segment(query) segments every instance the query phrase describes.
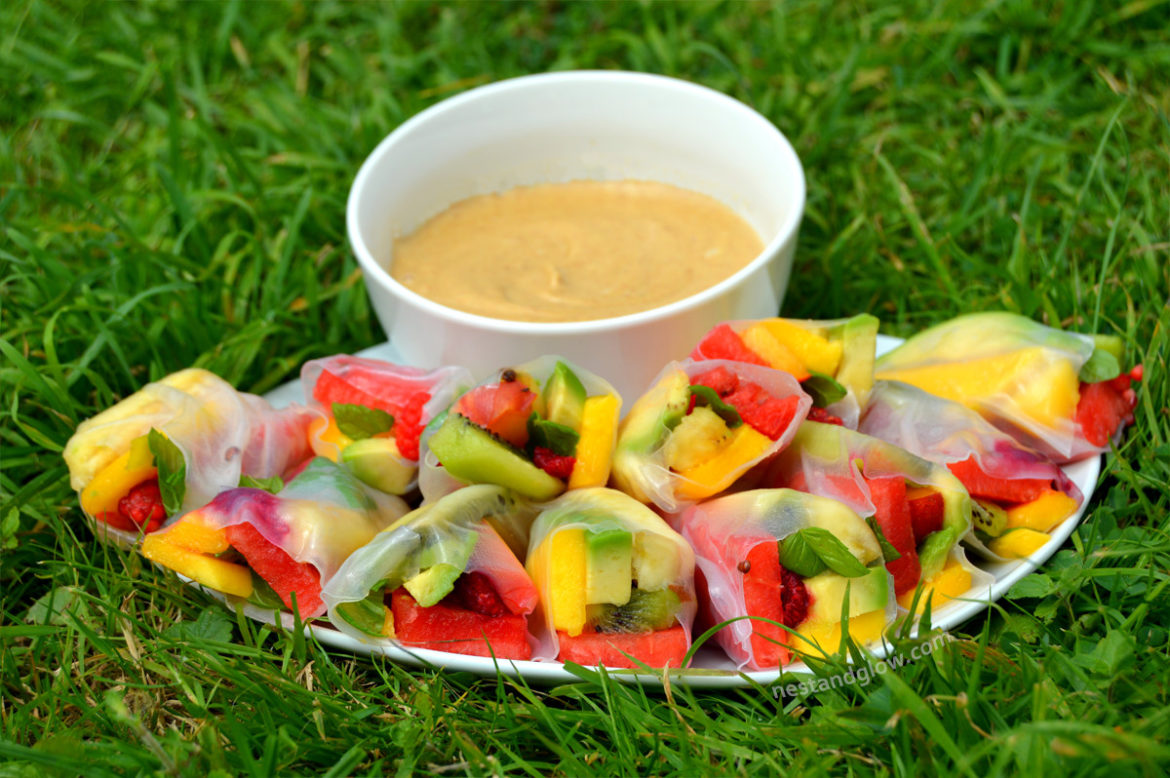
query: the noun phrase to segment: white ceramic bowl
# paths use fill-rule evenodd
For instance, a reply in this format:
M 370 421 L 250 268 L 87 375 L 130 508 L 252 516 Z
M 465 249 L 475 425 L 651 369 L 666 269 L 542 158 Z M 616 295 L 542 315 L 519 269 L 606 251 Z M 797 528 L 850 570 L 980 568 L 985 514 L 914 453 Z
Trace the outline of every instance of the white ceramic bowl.
M 347 206 L 347 233 L 362 267 L 372 303 L 389 339 L 407 363 L 424 367 L 458 363 L 482 378 L 498 368 L 545 354 L 559 354 L 607 378 L 631 404 L 668 360 L 685 357 L 704 332 L 722 320 L 776 316 L 786 288 L 805 200 L 805 183 L 801 163 L 788 141 L 769 121 L 742 103 L 713 90 L 676 79 L 629 72 L 580 71 L 526 76 L 478 88 L 441 102 L 405 122 L 380 143 L 363 164 L 353 184 Z M 744 217 L 766 244 L 761 254 L 739 272 L 698 294 L 658 308 L 614 318 L 572 323 L 530 323 L 487 318 L 443 306 L 408 289 L 389 275 L 393 242 L 460 199 L 521 186 L 580 179 L 610 180 L 631 179 L 656 180 L 713 196 Z

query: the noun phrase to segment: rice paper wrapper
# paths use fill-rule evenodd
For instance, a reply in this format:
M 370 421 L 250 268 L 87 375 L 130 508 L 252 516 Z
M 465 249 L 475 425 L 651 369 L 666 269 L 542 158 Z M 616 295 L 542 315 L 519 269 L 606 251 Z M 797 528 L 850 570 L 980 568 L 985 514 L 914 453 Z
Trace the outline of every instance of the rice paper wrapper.
M 773 321 L 797 327 L 828 341 L 833 349 L 840 348 L 840 357 L 835 369 L 826 374 L 847 389 L 844 397 L 825 406 L 825 410 L 841 419 L 847 428 L 856 429 L 861 410 L 866 404 L 869 392 L 873 385 L 877 333 L 881 322 L 871 314 L 860 314 L 853 317 L 833 320 L 777 319 L 734 320 L 725 323 L 740 337 L 753 326 Z M 695 360 L 718 359 L 719 355 L 707 352 L 701 340 L 689 357 Z M 756 354 L 766 363 L 766 355 Z
M 705 579 L 711 618 L 714 624 L 734 619 L 715 635 L 717 642 L 741 670 L 746 665 L 762 669 L 755 660 L 751 639 L 753 628 L 748 613 L 743 584 L 744 576 L 738 567 L 753 548 L 762 543 L 776 543 L 805 528 L 814 527 L 830 531 L 864 566 L 882 565 L 882 550 L 876 537 L 857 512 L 838 500 L 788 489 L 756 489 L 725 496 L 692 506 L 680 518 L 682 536 L 695 548 L 697 566 Z M 884 612 L 887 626 L 893 621 L 898 611 L 892 576 L 886 571 L 888 591 Z M 851 617 L 861 614 L 850 608 Z
M 1105 450 L 1088 442 L 1074 420 L 1079 397 L 1079 373 L 1094 352 L 1094 343 L 1089 336 L 1057 330 L 1018 315 L 1002 312 L 990 312 L 959 316 L 916 334 L 897 348 L 877 359 L 875 378 L 905 382 L 971 408 L 1024 445 L 1038 450 L 1058 463 L 1074 461 Z
M 395 589 L 433 564 L 447 564 L 466 572 L 480 572 L 487 576 L 505 604 L 514 613 L 531 614 L 538 604 L 537 590 L 518 558 L 526 549 L 529 528 L 537 510 L 530 502 L 502 487 L 491 485 L 472 485 L 410 512 L 382 531 L 353 553 L 323 587 L 322 596 L 334 625 L 343 632 L 365 643 L 391 643 L 391 639 L 376 637 L 355 627 L 339 610 L 348 604 L 358 603 L 373 595 L 380 604 L 383 591 Z
M 908 384 L 890 381 L 878 381 L 875 386 L 859 427 L 860 432 L 884 440 L 932 462 L 942 465 L 974 459 L 980 470 L 995 478 L 1007 480 L 1032 479 L 1049 480 L 1059 490 L 1081 503 L 1084 496 L 1062 469 L 992 425 L 976 412 L 962 405 L 930 394 Z
M 541 603 L 534 629 L 539 641 L 539 649 L 533 656 L 553 660 L 560 654 L 557 632 L 554 628 L 548 584 L 552 567 L 557 561 L 544 551 L 554 534 L 566 529 L 579 527 L 592 531 L 623 530 L 633 534 L 634 555 L 641 553 L 656 560 L 657 579 L 647 590 L 670 588 L 680 595 L 681 604 L 675 622 L 683 627 L 689 644 L 697 606 L 694 584 L 694 553 L 690 545 L 651 509 L 622 492 L 610 488 L 598 487 L 570 491 L 543 506 L 531 528 L 526 567 L 541 594 Z
M 236 488 L 223 492 L 205 506 L 189 513 L 178 521 L 198 521 L 215 528 L 224 528 L 244 523 L 250 524 L 264 539 L 281 549 L 295 561 L 312 565 L 317 571 L 323 584 L 333 577 L 351 554 L 408 511 L 408 506 L 400 499 L 366 487 L 343 468 L 325 458 L 318 457 L 276 495 L 259 488 Z M 305 618 L 322 615 L 324 606 L 312 612 L 301 612 Z M 162 539 L 177 523 L 154 533 Z
M 936 560 L 934 568 L 923 564 L 922 580 L 928 580 L 941 569 L 951 549 L 963 539 L 974 538 L 972 518 L 973 502 L 959 480 L 945 467 L 926 460 L 883 440 L 835 425 L 805 421 L 791 444 L 770 464 L 764 481 L 770 487 L 794 489 L 838 500 L 863 517 L 873 516 L 876 510 L 865 478 L 899 477 L 915 485 L 934 488 L 943 495 L 945 509 L 943 526 L 919 544 L 919 557 Z
M 168 522 L 211 501 L 218 493 L 237 487 L 243 474 L 262 479 L 279 476 L 311 456 L 306 434 L 312 415 L 299 404 L 276 410 L 263 398 L 235 390 L 230 384 L 209 371 L 190 367 L 149 385 L 80 425 L 65 447 L 64 458 L 69 468 L 72 487 L 80 493 L 100 471 L 129 449 L 132 442 L 156 428 L 180 449 L 186 465 L 184 498 L 179 512 L 168 518 Z M 135 537 L 108 527 L 107 533 L 132 542 Z
M 383 410 L 395 417 L 395 427 L 401 428 L 405 424 L 421 432 L 433 418 L 446 409 L 458 395 L 472 385 L 473 379 L 469 371 L 461 367 L 449 366 L 428 370 L 373 359 L 342 354 L 306 362 L 300 373 L 307 405 L 327 421 L 333 418 L 331 404 L 321 399 L 344 392 L 344 402 Z M 311 440 L 315 453 L 337 460 L 341 452 L 336 442 L 324 439 L 325 424 L 316 424 Z M 402 440 L 397 459 L 409 466 L 417 468 L 419 456 L 415 438 L 411 441 Z M 392 436 L 398 441 L 396 430 L 391 428 Z
M 554 355 L 545 355 L 511 367 L 502 368 L 473 388 L 497 384 L 505 371 L 509 369 L 528 376 L 539 386 L 537 405 L 543 403 L 543 394 L 558 362 L 564 362 L 580 380 L 588 397 L 611 396 L 617 398 L 620 410 L 621 397 L 613 386 L 602 377 L 564 358 Z M 419 488 L 425 504 L 431 502 L 468 485 L 467 481 L 452 476 L 429 449 L 428 443 L 445 418 L 438 416 L 428 425 L 422 436 Z M 457 397 L 450 405 L 452 409 L 458 401 Z M 613 433 L 616 441 L 617 431 L 616 426 Z
M 678 408 L 680 401 L 685 405 L 690 398 L 680 399 L 679 391 L 689 385 L 695 377 L 721 367 L 733 373 L 741 380 L 758 384 L 772 397 L 781 398 L 795 396 L 799 398 L 795 415 L 784 432 L 757 456 L 727 470 L 725 478 L 729 486 L 786 447 L 793 438 L 812 404 L 811 398 L 803 392 L 794 377 L 785 372 L 755 365 L 725 360 L 688 361 L 670 362 L 653 381 L 650 388 L 633 406 L 622 424 L 614 456 L 612 480 L 616 487 L 644 503 L 651 503 L 665 513 L 674 514 L 704 498 L 689 495 L 702 491 L 702 486 L 668 467 L 666 449 L 670 437 L 687 408 Z M 751 486 L 741 483 L 739 487 Z

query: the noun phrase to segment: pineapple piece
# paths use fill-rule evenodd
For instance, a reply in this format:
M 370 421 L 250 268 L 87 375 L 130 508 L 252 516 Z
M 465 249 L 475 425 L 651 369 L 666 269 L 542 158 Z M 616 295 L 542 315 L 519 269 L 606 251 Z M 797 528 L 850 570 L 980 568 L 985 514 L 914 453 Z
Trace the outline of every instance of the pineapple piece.
M 677 472 L 686 480 L 677 487 L 676 492 L 680 498 L 688 500 L 702 499 L 718 493 L 729 487 L 743 472 L 746 464 L 761 457 L 772 446 L 772 441 L 766 436 L 743 423 L 732 431 L 731 440 L 713 457 L 695 466 Z
M 772 368 L 784 371 L 792 375 L 800 382 L 810 377 L 809 371 L 802 360 L 782 342 L 776 338 L 764 322 L 754 325 L 740 334 L 745 345 L 768 363 Z
M 785 319 L 770 319 L 762 323 L 773 338 L 784 345 L 808 370 L 831 376 L 835 375 L 840 365 L 843 353 L 843 343 L 839 341 L 830 341 L 813 330 L 807 329 Z
M 732 432 L 724 421 L 711 408 L 704 406 L 696 406 L 692 412 L 683 418 L 667 440 L 663 450 L 667 467 L 679 472 L 692 469 L 712 459 L 725 449 L 732 439 Z

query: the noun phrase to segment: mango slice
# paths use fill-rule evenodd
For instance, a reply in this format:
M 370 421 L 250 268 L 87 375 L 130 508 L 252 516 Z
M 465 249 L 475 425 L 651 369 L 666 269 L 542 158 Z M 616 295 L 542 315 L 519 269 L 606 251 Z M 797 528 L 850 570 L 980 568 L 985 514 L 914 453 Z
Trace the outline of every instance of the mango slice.
M 742 474 L 744 465 L 763 456 L 773 443 L 769 438 L 746 424 L 742 424 L 733 430 L 731 440 L 715 456 L 700 464 L 683 471 L 679 471 L 679 475 L 688 480 L 679 483 L 675 493 L 682 499 L 695 500 L 706 498 L 726 489 Z
M 549 578 L 547 591 L 550 599 L 550 606 L 553 628 L 574 636 L 581 634 L 586 622 L 586 548 L 585 529 L 581 527 L 570 527 L 556 531 L 547 542 L 548 552 L 547 566 Z
M 990 551 L 1006 559 L 1025 558 L 1034 553 L 1052 538 L 1046 533 L 1027 528 L 1018 528 L 1007 531 L 1000 537 L 992 539 L 987 545 Z
M 1007 528 L 1025 528 L 1046 534 L 1075 513 L 1078 506 L 1076 500 L 1061 492 L 1049 489 L 1032 501 L 1020 504 L 1007 509 Z
M 585 402 L 579 438 L 576 451 L 576 463 L 570 476 L 568 488 L 573 489 L 605 485 L 609 478 L 616 441 L 616 432 L 621 401 L 614 395 L 589 397 Z
M 227 550 L 228 544 L 223 530 L 205 524 L 194 516 L 186 517 L 164 531 L 147 535 L 143 541 L 141 552 L 147 559 L 168 568 L 212 589 L 228 594 L 246 598 L 252 594 L 253 584 L 251 571 L 245 566 L 219 559 L 213 555 Z
M 843 352 L 843 344 L 839 341 L 830 341 L 815 332 L 783 319 L 769 319 L 762 323 L 771 335 L 797 357 L 808 370 L 835 377 L 840 364 Z
M 795 649 L 814 656 L 826 656 L 836 653 L 841 639 L 841 622 L 813 624 L 806 623 L 794 628 L 802 637 L 788 635 L 790 645 Z M 849 618 L 849 635 L 859 645 L 864 645 L 880 638 L 884 631 L 887 623 L 885 610 L 877 610 Z
M 970 589 L 972 584 L 972 574 L 951 558 L 939 573 L 923 583 L 923 591 L 918 601 L 917 613 L 921 613 L 929 601 L 933 611 L 955 598 L 965 595 Z M 897 597 L 898 602 L 903 608 L 910 609 L 916 591 L 910 590 Z
M 750 327 L 740 334 L 745 345 L 763 359 L 773 368 L 787 372 L 801 382 L 810 376 L 809 370 L 801 359 L 772 333 L 766 323 L 762 322 Z
M 117 512 L 118 503 L 134 487 L 143 482 L 158 476 L 146 436 L 134 439 L 127 451 L 117 457 L 97 473 L 93 479 L 83 490 L 80 497 L 81 507 L 89 516 L 97 517 L 106 512 Z

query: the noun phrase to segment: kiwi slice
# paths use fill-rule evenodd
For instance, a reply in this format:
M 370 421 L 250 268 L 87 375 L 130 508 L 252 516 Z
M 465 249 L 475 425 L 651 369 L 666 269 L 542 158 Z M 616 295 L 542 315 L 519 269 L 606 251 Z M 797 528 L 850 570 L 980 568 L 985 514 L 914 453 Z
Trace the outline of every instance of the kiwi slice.
M 640 633 L 667 629 L 675 623 L 675 616 L 681 604 L 679 596 L 670 589 L 651 591 L 633 589 L 629 600 L 626 604 L 619 606 L 609 604 L 591 605 L 587 607 L 587 620 L 597 632 L 608 633 Z
M 1005 531 L 1007 522 L 1007 513 L 1003 508 L 992 502 L 981 500 L 974 500 L 973 520 L 976 529 L 991 537 L 998 537 Z

